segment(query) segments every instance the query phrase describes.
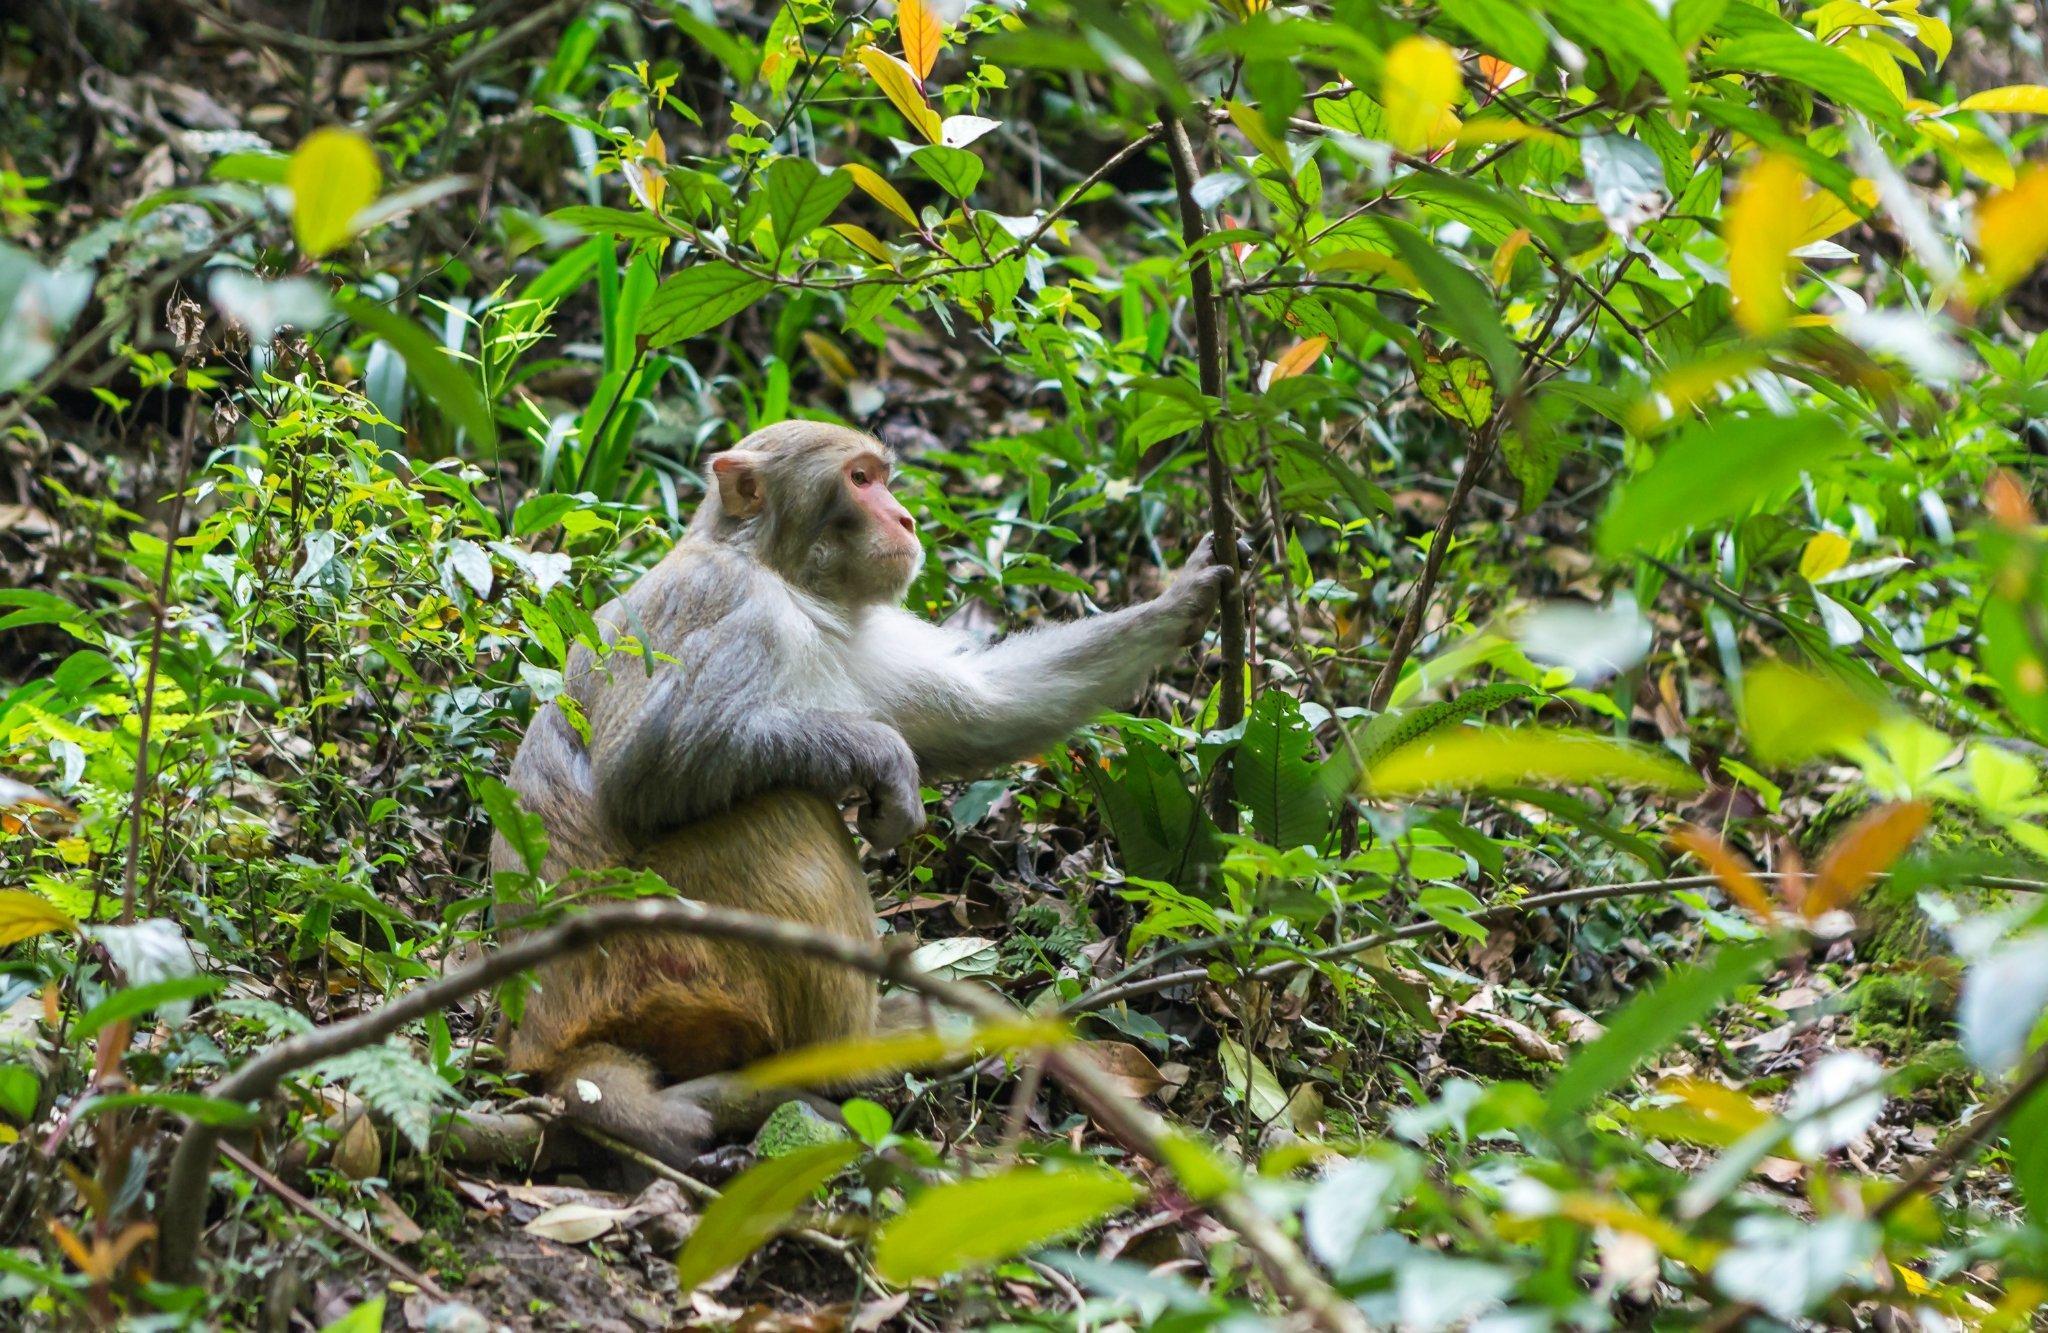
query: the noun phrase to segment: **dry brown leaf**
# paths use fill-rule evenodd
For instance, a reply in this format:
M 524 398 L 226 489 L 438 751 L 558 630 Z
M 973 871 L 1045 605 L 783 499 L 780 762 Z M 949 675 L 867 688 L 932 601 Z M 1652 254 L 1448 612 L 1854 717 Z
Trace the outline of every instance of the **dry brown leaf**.
M 1801 904 L 1801 912 L 1809 922 L 1851 903 L 1878 876 L 1894 864 L 1924 828 L 1931 812 L 1926 802 L 1900 802 L 1880 807 L 1858 818 L 1835 842 L 1815 874 L 1812 886 Z
M 1079 1042 L 1080 1049 L 1113 1080 L 1120 1090 L 1132 1098 L 1141 1098 L 1152 1095 L 1166 1085 L 1168 1080 L 1143 1050 L 1129 1043 L 1106 1040 Z

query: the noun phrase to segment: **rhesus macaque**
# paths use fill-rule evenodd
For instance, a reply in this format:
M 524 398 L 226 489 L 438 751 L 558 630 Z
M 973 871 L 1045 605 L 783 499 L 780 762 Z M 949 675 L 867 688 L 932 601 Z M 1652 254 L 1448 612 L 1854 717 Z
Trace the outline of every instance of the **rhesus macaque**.
M 1102 711 L 1132 699 L 1149 673 L 1199 637 L 1228 576 L 1204 542 L 1161 596 L 1135 607 L 1017 635 L 988 647 L 914 617 L 898 606 L 924 559 L 913 519 L 889 490 L 891 461 L 877 440 L 843 427 L 793 420 L 761 430 L 710 461 L 714 483 L 673 551 L 596 617 L 614 648 L 601 660 L 584 648 L 572 655 L 566 688 L 588 723 L 587 746 L 555 703 L 539 712 L 512 765 L 511 783 L 550 837 L 546 876 L 613 865 L 651 869 L 684 896 L 769 913 L 864 941 L 878 933 L 870 893 L 838 804 L 856 792 L 861 834 L 878 849 L 896 846 L 923 826 L 920 781 L 977 774 L 1041 751 Z M 673 1164 L 689 1163 L 713 1136 L 743 1128 L 716 1075 L 778 1050 L 868 1033 L 878 1023 L 873 980 L 822 962 L 674 933 L 618 941 L 542 969 L 509 1045 L 512 1066 L 538 1075 L 576 1118 Z M 520 864 L 501 838 L 492 851 L 494 870 Z

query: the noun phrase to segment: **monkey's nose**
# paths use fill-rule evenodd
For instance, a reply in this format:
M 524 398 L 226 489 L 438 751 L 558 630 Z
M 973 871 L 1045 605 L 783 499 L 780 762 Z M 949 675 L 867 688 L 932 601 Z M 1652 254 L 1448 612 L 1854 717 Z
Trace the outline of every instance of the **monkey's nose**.
M 899 525 L 908 533 L 915 534 L 915 525 L 913 520 L 907 513 L 898 518 Z

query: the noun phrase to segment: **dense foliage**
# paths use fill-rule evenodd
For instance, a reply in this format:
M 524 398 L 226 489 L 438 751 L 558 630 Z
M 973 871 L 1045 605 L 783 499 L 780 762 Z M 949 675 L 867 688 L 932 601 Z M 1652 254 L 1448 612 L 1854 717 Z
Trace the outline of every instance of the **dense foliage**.
M 2038 515 L 2048 320 L 2048 88 L 2033 5 L 1903 0 L 1331 0 L 1305 5 L 616 0 L 313 5 L 35 0 L 0 17 L 0 1306 L 31 1326 L 486 1327 L 1485 1327 L 2027 1327 L 2048 1292 L 2048 880 L 2048 532 Z M 441 1130 L 467 1106 L 539 1113 L 494 1045 L 517 981 L 307 1062 L 254 1102 L 219 1094 L 231 1071 L 474 964 L 511 902 L 561 917 L 646 883 L 486 875 L 491 828 L 530 848 L 533 825 L 497 779 L 601 605 L 663 553 L 701 492 L 707 454 L 792 415 L 856 423 L 893 446 L 930 556 L 912 607 L 988 632 L 1145 597 L 1205 532 L 1243 568 L 1206 645 L 1135 706 L 1010 774 L 926 793 L 933 820 L 911 847 L 870 863 L 883 916 L 926 972 L 1002 992 L 1031 1018 L 811 1053 L 813 1073 L 880 1075 L 837 1124 L 780 1114 L 722 1181 L 589 1157 L 579 1174 L 454 1160 Z M 196 1125 L 232 1130 L 202 1189 L 197 1273 L 165 1264 L 173 1146 Z

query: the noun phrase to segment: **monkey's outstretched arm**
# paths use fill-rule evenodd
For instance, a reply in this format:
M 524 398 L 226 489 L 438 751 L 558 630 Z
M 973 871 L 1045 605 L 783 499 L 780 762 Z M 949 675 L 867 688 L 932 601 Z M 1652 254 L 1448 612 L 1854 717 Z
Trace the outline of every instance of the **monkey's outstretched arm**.
M 926 780 L 983 772 L 1026 757 L 1057 742 L 1101 712 L 1130 702 L 1149 674 L 1197 639 L 1216 605 L 1227 571 L 1213 562 L 1206 538 L 1165 592 L 1154 600 L 1126 609 L 1016 635 L 986 648 L 939 657 L 932 647 L 941 631 L 928 627 L 919 669 L 904 672 L 888 717 L 909 741 Z

